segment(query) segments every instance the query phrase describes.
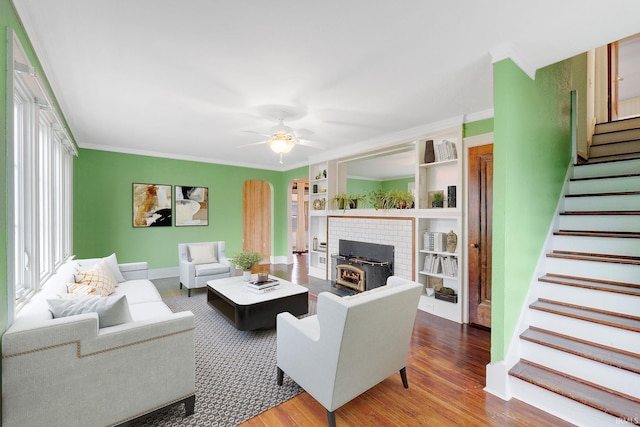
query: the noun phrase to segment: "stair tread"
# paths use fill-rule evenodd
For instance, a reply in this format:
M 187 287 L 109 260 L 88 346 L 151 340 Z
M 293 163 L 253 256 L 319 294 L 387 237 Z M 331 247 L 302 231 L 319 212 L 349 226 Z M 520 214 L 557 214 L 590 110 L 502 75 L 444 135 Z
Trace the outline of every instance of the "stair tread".
M 614 238 L 640 238 L 640 232 L 633 232 L 611 231 L 604 231 L 578 230 L 559 230 L 554 232 L 554 235 L 571 236 L 586 236 L 591 237 Z
M 613 162 L 618 162 L 622 161 L 640 159 L 640 153 L 629 153 L 625 154 L 618 154 L 590 157 L 587 163 L 585 163 L 575 166 L 581 166 Z
M 608 281 L 586 278 L 565 275 L 547 274 L 539 278 L 540 281 L 585 288 L 611 292 L 622 293 L 631 295 L 640 296 L 640 285 L 638 284 Z
M 635 173 L 631 174 L 622 174 L 603 176 L 581 177 L 583 178 L 571 178 L 570 181 L 582 181 L 591 180 L 612 179 L 623 178 L 636 177 L 640 177 L 640 173 Z
M 568 194 L 564 196 L 568 198 L 589 197 L 595 197 L 618 196 L 626 196 L 639 195 L 640 191 L 628 191 L 624 192 L 613 192 L 591 193 L 586 193 Z
M 532 309 L 543 311 L 565 316 L 618 328 L 636 332 L 640 332 L 640 317 L 611 312 L 564 303 L 543 299 L 539 299 L 528 306 Z
M 583 340 L 534 327 L 530 327 L 520 335 L 522 339 L 569 353 L 605 364 L 636 373 L 640 375 L 640 355 L 628 352 L 624 352 L 614 348 Z
M 579 379 L 541 366 L 525 360 L 521 360 L 509 371 L 510 375 L 581 403 L 593 408 L 622 419 L 639 422 L 638 417 L 640 413 L 640 401 L 634 398 Z
M 568 211 L 560 212 L 560 215 L 640 215 L 640 211 L 623 211 L 605 210 L 600 211 Z
M 640 257 L 609 254 L 600 254 L 577 252 L 553 250 L 555 251 L 547 254 L 547 257 L 588 261 L 603 262 L 615 263 L 619 264 L 640 265 Z

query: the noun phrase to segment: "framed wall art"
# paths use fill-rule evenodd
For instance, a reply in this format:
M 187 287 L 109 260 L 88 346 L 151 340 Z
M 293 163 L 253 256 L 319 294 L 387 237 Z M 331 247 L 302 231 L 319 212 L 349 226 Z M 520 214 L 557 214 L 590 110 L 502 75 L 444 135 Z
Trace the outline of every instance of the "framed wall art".
M 133 222 L 133 228 L 140 228 L 160 226 L 166 226 L 170 227 L 172 224 L 172 186 L 168 185 L 137 183 L 132 183 L 132 190 Z
M 175 185 L 175 205 L 176 217 L 175 226 L 208 226 L 208 188 L 203 187 L 179 186 Z

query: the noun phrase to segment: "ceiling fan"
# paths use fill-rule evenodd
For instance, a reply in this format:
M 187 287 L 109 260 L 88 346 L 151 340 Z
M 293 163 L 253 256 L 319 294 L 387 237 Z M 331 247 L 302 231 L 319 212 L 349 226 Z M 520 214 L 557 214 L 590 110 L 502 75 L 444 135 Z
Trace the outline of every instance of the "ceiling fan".
M 281 106 L 281 109 L 270 114 L 264 113 L 264 116 L 269 115 L 277 120 L 278 124 L 269 129 L 269 133 L 265 133 L 253 131 L 245 131 L 243 132 L 253 133 L 268 137 L 268 139 L 263 141 L 244 145 L 245 146 L 250 146 L 263 144 L 267 144 L 274 152 L 280 156 L 280 164 L 283 164 L 283 155 L 291 151 L 295 145 L 299 145 L 308 146 L 316 148 L 327 148 L 323 145 L 309 140 L 303 136 L 314 133 L 306 129 L 300 129 L 296 130 L 284 124 L 284 120 L 290 117 L 299 118 L 300 116 L 296 114 L 292 114 Z

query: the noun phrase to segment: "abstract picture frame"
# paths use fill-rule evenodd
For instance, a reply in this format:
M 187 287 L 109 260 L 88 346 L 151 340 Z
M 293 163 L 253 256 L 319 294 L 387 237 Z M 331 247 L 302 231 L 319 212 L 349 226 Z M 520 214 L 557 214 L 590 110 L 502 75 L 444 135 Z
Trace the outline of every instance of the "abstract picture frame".
M 175 207 L 175 227 L 188 226 L 208 226 L 209 221 L 208 202 L 208 187 L 202 187 L 174 185 Z
M 163 227 L 171 227 L 173 214 L 172 201 L 172 185 L 141 183 L 132 183 L 132 224 L 134 228 Z

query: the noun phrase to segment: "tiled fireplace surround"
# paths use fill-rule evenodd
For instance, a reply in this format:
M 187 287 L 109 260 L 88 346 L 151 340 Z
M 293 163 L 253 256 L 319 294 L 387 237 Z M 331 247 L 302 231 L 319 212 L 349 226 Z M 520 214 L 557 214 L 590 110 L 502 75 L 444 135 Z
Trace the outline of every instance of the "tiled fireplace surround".
M 361 217 L 339 216 L 328 216 L 327 221 L 327 248 L 330 255 L 338 253 L 338 243 L 340 239 L 344 239 L 372 243 L 394 245 L 394 275 L 408 279 L 413 280 L 414 264 L 414 218 L 398 217 Z M 336 265 L 330 265 L 329 268 L 333 269 Z

